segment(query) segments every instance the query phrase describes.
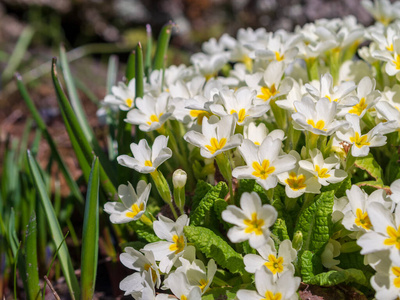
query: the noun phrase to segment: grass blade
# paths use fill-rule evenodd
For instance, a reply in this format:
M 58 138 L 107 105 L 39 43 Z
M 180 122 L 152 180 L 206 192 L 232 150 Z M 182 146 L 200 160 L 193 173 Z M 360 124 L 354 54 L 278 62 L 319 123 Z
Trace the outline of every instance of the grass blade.
M 19 38 L 14 50 L 11 56 L 8 61 L 8 63 L 2 74 L 1 78 L 4 83 L 10 80 L 15 72 L 19 66 L 23 58 L 32 39 L 34 34 L 34 29 L 28 25 L 23 31 Z
M 81 203 L 83 203 L 83 197 L 81 193 L 77 184 L 73 178 L 68 168 L 57 149 L 56 145 L 53 139 L 49 133 L 47 129 L 46 125 L 35 106 L 33 101 L 30 97 L 28 92 L 25 86 L 22 81 L 22 77 L 18 74 L 15 76 L 18 88 L 22 96 L 38 127 L 42 132 L 44 137 L 47 141 L 51 149 L 52 154 L 57 162 L 60 169 L 63 175 L 66 180 L 71 192 L 77 200 Z
M 64 46 L 60 46 L 60 61 L 62 70 L 64 77 L 65 82 L 68 92 L 70 102 L 73 109 L 76 115 L 76 117 L 87 140 L 91 141 L 93 138 L 93 132 L 90 127 L 87 117 L 85 114 L 83 107 L 79 98 L 77 90 L 75 86 L 74 79 L 71 73 L 66 53 Z
M 113 87 L 116 83 L 118 70 L 118 56 L 116 55 L 111 55 L 108 62 L 107 77 L 107 92 L 110 93 L 111 91 L 112 85 Z
M 60 245 L 63 241 L 63 237 L 61 229 L 50 200 L 47 193 L 46 188 L 42 180 L 42 178 L 38 169 L 36 161 L 29 151 L 27 153 L 29 165 L 33 179 L 41 200 L 42 205 L 45 211 L 45 214 L 47 219 L 48 227 L 50 230 L 53 241 L 56 245 Z M 80 291 L 79 284 L 77 279 L 75 275 L 71 259 L 66 245 L 62 244 L 59 251 L 59 257 L 64 276 L 72 298 L 75 299 L 79 299 Z
M 135 78 L 135 51 L 132 51 L 129 56 L 125 73 L 126 81 L 128 82 L 134 78 Z
M 80 125 L 71 106 L 62 89 L 59 81 L 57 76 L 56 65 L 56 61 L 57 60 L 53 59 L 52 72 L 52 77 L 54 86 L 56 90 L 58 102 L 60 107 L 64 122 L 70 126 L 72 134 L 76 140 L 76 144 L 80 146 L 81 151 L 85 158 L 89 164 L 93 159 L 93 150 L 90 144 L 86 138 L 80 127 Z M 107 169 L 107 173 L 104 170 L 102 165 L 100 163 L 100 178 L 102 187 L 106 193 L 107 197 L 114 199 L 117 195 L 117 192 L 112 180 L 110 178 L 111 177 L 114 181 L 117 177 L 111 172 Z M 108 176 L 107 174 L 110 174 L 110 177 Z
M 84 221 L 83 227 L 82 242 L 81 269 L 81 287 L 82 295 L 81 299 L 92 299 L 94 291 L 97 268 L 98 252 L 99 230 L 99 174 L 99 165 L 98 158 L 95 159 L 93 163 L 88 186 L 88 190 L 86 198 Z
M 143 97 L 144 93 L 144 73 L 143 52 L 141 44 L 140 42 L 139 42 L 136 47 L 135 66 L 136 79 L 135 84 L 135 89 L 136 93 L 135 98 L 142 97 Z
M 40 290 L 38 269 L 37 250 L 37 230 L 36 215 L 34 210 L 32 212 L 26 233 L 24 252 L 25 254 L 25 269 L 26 279 L 24 282 L 24 286 L 26 291 L 27 299 L 32 300 L 38 299 L 40 296 Z
M 155 70 L 159 70 L 164 68 L 164 64 L 168 48 L 171 35 L 171 31 L 174 24 L 170 22 L 170 23 L 167 24 L 163 26 L 160 33 L 158 38 L 157 43 L 156 51 L 153 64 L 153 69 Z

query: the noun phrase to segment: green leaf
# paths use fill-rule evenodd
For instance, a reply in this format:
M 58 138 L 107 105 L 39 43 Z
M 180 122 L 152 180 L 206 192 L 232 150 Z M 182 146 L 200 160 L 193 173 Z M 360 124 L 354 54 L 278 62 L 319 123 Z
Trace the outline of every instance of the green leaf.
M 134 77 L 135 79 L 135 51 L 132 51 L 129 56 L 128 59 L 126 68 L 125 73 L 125 75 L 127 83 L 133 79 Z
M 33 210 L 32 212 L 26 233 L 24 250 L 25 258 L 25 270 L 24 286 L 27 293 L 27 299 L 31 300 L 38 299 L 41 294 L 39 282 L 38 266 L 37 247 L 37 230 L 36 215 Z
M 307 250 L 302 253 L 300 257 L 301 275 L 302 279 L 304 282 L 315 276 L 315 274 L 321 273 L 323 269 L 322 264 L 319 257 L 315 254 L 310 251 Z
M 151 243 L 156 242 L 161 240 L 154 232 L 152 228 L 146 225 L 140 221 L 135 221 L 137 222 L 131 222 L 136 234 L 138 237 L 139 238 L 148 242 L 149 243 Z
M 201 227 L 196 227 L 192 225 L 184 227 L 184 233 L 188 240 L 195 245 L 196 248 L 204 254 L 205 254 L 207 258 L 211 258 L 215 260 L 217 264 L 233 273 L 238 273 L 242 274 L 245 273 L 244 269 L 244 265 L 242 256 L 238 253 L 225 241 L 220 237 L 216 235 L 213 231 L 207 228 Z
M 164 68 L 164 65 L 167 52 L 171 35 L 171 31 L 173 26 L 172 22 L 168 24 L 164 25 L 158 37 L 156 51 L 153 63 L 153 70 L 159 70 Z
M 363 271 L 356 269 L 348 269 L 339 271 L 334 270 L 327 272 L 321 273 L 307 280 L 303 279 L 304 283 L 309 284 L 323 286 L 333 286 L 337 285 L 341 283 L 348 283 L 346 284 L 353 282 L 365 286 L 369 287 L 369 283 Z
M 135 91 L 136 93 L 135 98 L 139 98 L 138 97 L 142 98 L 144 95 L 144 73 L 143 52 L 141 44 L 140 42 L 139 42 L 136 47 L 135 64 L 135 78 L 136 76 L 135 85 Z
M 312 204 L 300 212 L 300 214 L 295 231 L 300 230 L 303 235 L 303 246 L 302 250 L 309 250 L 317 252 L 320 249 L 327 243 L 330 237 L 332 228 L 331 214 L 332 214 L 334 199 L 334 191 L 329 191 L 321 194 L 316 198 Z
M 35 161 L 34 157 L 32 157 L 28 150 L 28 161 L 32 176 L 41 199 L 42 205 L 45 211 L 49 230 L 50 230 L 53 241 L 56 245 L 60 245 L 59 256 L 60 261 L 64 276 L 71 295 L 72 299 L 79 299 L 80 291 L 79 284 L 74 272 L 74 270 L 70 256 L 68 250 L 67 245 L 63 243 L 64 238 L 63 237 L 62 232 L 50 200 L 47 194 L 47 191 L 43 182 Z
M 281 218 L 278 218 L 273 226 L 271 230 L 272 233 L 278 237 L 280 241 L 282 241 L 286 239 L 290 239 L 287 228 L 285 220 Z
M 201 200 L 198 206 L 191 212 L 190 216 L 191 224 L 196 225 L 208 225 L 214 220 L 215 222 L 215 217 L 213 213 L 212 207 L 217 199 L 224 199 L 228 192 L 228 188 L 225 182 L 221 181 L 215 186 L 210 189 L 207 193 Z
M 192 200 L 191 206 L 192 210 L 196 209 L 200 202 L 203 197 L 207 194 L 209 190 L 211 190 L 213 186 L 202 180 L 198 180 L 195 191 L 194 196 Z
M 144 67 L 145 71 L 145 75 L 148 79 L 150 76 L 151 71 L 152 67 L 151 65 L 152 43 L 152 39 L 153 41 L 152 35 L 152 31 L 151 26 L 152 25 L 148 24 L 146 26 L 146 32 L 147 38 L 145 62 Z
M 257 184 L 255 180 L 251 179 L 241 179 L 238 184 L 239 186 L 238 191 L 235 195 L 235 202 L 238 203 L 238 201 L 241 197 L 244 192 L 249 192 L 247 193 L 255 192 L 259 195 L 262 201 L 262 203 L 268 203 L 269 201 L 264 189 L 258 184 Z
M 321 192 L 334 191 L 336 197 L 340 198 L 341 197 L 346 195 L 346 190 L 351 189 L 351 184 L 352 186 L 351 179 L 348 175 L 343 181 L 337 183 L 331 184 L 330 184 L 327 186 L 322 187 Z
M 243 288 L 245 288 L 239 285 L 238 286 L 230 287 L 226 287 L 212 288 L 207 291 L 202 297 L 201 299 L 204 300 L 220 300 L 218 299 L 232 300 L 236 299 L 236 294 L 238 290 Z
M 81 272 L 81 290 L 82 292 L 81 299 L 92 299 L 93 297 L 97 271 L 98 256 L 99 226 L 99 162 L 97 156 L 94 160 L 89 180 L 88 189 L 86 200 L 82 237 Z
M 354 165 L 359 168 L 366 171 L 368 174 L 376 180 L 382 180 L 383 176 L 383 173 L 381 168 L 377 162 L 375 160 L 372 154 L 370 152 L 367 156 L 359 158 L 356 159 Z

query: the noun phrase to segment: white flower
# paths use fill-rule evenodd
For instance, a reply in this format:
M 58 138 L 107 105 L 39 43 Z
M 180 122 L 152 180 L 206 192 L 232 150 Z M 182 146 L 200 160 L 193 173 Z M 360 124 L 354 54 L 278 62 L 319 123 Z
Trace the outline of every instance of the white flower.
M 293 113 L 292 117 L 294 121 L 294 128 L 300 130 L 306 130 L 318 135 L 330 135 L 346 124 L 346 121 L 340 121 L 335 119 L 337 110 L 337 103 L 326 98 L 322 98 L 315 103 L 311 98 L 305 96 L 299 101 L 293 102 L 297 112 Z
M 122 202 L 107 202 L 104 206 L 104 211 L 110 214 L 110 221 L 115 224 L 127 223 L 134 220 L 138 220 L 145 213 L 147 201 L 150 193 L 151 187 L 151 183 L 147 184 L 144 180 L 138 181 L 137 190 L 137 194 L 131 184 L 128 181 L 128 185 L 120 185 L 118 188 L 118 194 Z
M 376 20 L 387 26 L 391 21 L 400 17 L 400 3 L 396 2 L 392 3 L 388 0 L 377 0 L 373 1 L 367 0 L 362 0 L 361 3 L 364 8 L 371 14 L 372 14 L 375 19 Z
M 190 284 L 184 273 L 180 272 L 175 272 L 171 274 L 170 274 L 168 278 L 169 286 L 170 289 L 177 298 L 181 300 L 201 300 L 201 290 L 198 286 L 194 286 L 190 285 Z
M 374 230 L 368 231 L 357 240 L 357 244 L 362 247 L 361 254 L 366 254 L 384 250 L 390 250 L 390 259 L 399 266 L 400 264 L 400 206 L 397 206 L 394 214 L 381 203 L 373 202 L 368 205 L 367 212 Z
M 381 134 L 386 132 L 385 128 L 389 124 L 385 124 L 380 123 L 372 129 L 366 134 L 362 136 L 360 125 L 360 120 L 358 116 L 350 114 L 346 114 L 346 119 L 350 126 L 347 130 L 343 130 L 336 132 L 336 136 L 341 140 L 346 142 L 351 145 L 351 154 L 355 157 L 363 157 L 368 155 L 370 147 L 378 147 L 386 144 L 386 137 Z
M 278 139 L 282 141 L 285 139 L 285 135 L 283 130 L 277 129 L 274 130 L 269 133 L 268 129 L 264 123 L 259 123 L 257 126 L 255 122 L 250 122 L 250 123 L 244 126 L 243 134 L 245 139 L 251 140 L 254 144 L 259 146 L 265 139 L 268 135 L 274 139 Z
M 341 262 L 339 260 L 335 260 L 334 257 L 336 257 L 340 255 L 340 251 L 341 245 L 338 241 L 331 239 L 330 239 L 328 243 L 326 245 L 321 255 L 321 261 L 324 267 L 328 268 L 332 268 L 332 267 L 337 265 Z
M 243 138 L 241 134 L 234 134 L 236 122 L 236 118 L 230 114 L 221 118 L 221 121 L 215 116 L 210 117 L 210 119 L 203 120 L 202 127 L 202 134 L 195 131 L 190 131 L 184 135 L 184 139 L 188 142 L 200 148 L 200 154 L 206 158 L 212 158 L 223 152 L 236 147 L 242 143 Z
M 230 228 L 227 234 L 228 238 L 234 243 L 242 242 L 248 240 L 251 247 L 256 249 L 266 243 L 270 233 L 269 227 L 273 225 L 277 217 L 277 211 L 272 205 L 262 205 L 261 200 L 257 193 L 253 192 L 250 194 L 246 192 L 242 194 L 240 201 L 240 208 L 231 204 L 222 213 L 222 217 L 224 221 L 235 225 L 234 227 Z
M 212 54 L 208 55 L 204 53 L 197 53 L 191 56 L 191 62 L 198 73 L 204 76 L 206 80 L 208 80 L 216 76 L 218 72 L 228 61 L 228 54 L 224 52 L 225 53 L 220 53 Z
M 286 195 L 290 198 L 296 198 L 300 196 L 305 193 L 312 193 L 316 194 L 320 193 L 321 184 L 318 182 L 317 178 L 307 171 L 298 166 L 298 164 L 294 164 L 296 165 L 290 170 L 282 173 L 278 175 L 279 182 L 285 186 L 285 191 Z M 299 161 L 300 157 L 296 151 L 292 150 L 288 153 L 296 158 L 296 160 Z
M 391 132 L 400 129 L 400 112 L 399 108 L 388 102 L 384 101 L 381 101 L 377 103 L 375 107 L 377 111 L 385 120 L 390 121 L 391 125 L 387 128 L 392 128 L 386 133 Z
M 386 73 L 390 76 L 392 76 L 396 75 L 396 78 L 399 79 L 400 77 L 400 38 L 398 38 L 393 40 L 393 50 L 391 49 L 393 51 L 383 50 L 378 50 L 374 52 L 373 56 L 376 58 L 387 62 L 385 68 Z
M 228 115 L 237 114 L 237 125 L 243 125 L 247 121 L 252 119 L 257 118 L 265 114 L 269 109 L 269 105 L 264 104 L 260 105 L 254 105 L 255 95 L 256 97 L 256 92 L 247 87 L 242 87 L 235 91 L 226 88 L 219 91 L 219 94 L 213 97 L 218 99 L 215 103 L 210 105 L 210 110 L 215 114 L 221 117 Z
M 379 300 L 398 299 L 400 292 L 400 265 L 396 264 L 391 261 L 387 257 L 382 259 L 379 265 L 379 268 L 376 268 L 377 272 L 371 279 L 371 286 L 376 290 L 375 299 Z
M 364 233 L 372 229 L 372 224 L 368 214 L 367 209 L 372 202 L 378 202 L 384 205 L 388 210 L 391 206 L 390 201 L 386 201 L 386 196 L 383 190 L 379 189 L 375 191 L 370 195 L 367 194 L 357 186 L 353 185 L 350 190 L 347 190 L 346 192 L 349 202 L 345 208 L 346 212 L 342 221 L 343 226 L 348 230 L 353 231 Z
M 345 171 L 337 168 L 340 164 L 340 160 L 332 155 L 324 160 L 322 153 L 317 149 L 311 149 L 310 152 L 311 160 L 301 160 L 299 163 L 300 167 L 314 175 L 318 180 L 321 185 L 326 186 L 332 183 L 336 183 L 341 181 L 349 175 Z
M 125 83 L 121 82 L 118 83 L 118 86 L 113 86 L 111 89 L 112 94 L 106 96 L 104 100 L 105 103 L 113 104 L 118 106 L 120 110 L 127 111 L 133 108 L 134 107 L 135 91 L 135 79 L 134 79 L 129 82 L 128 86 L 125 85 Z
M 399 180 L 395 180 L 390 186 L 390 189 L 392 193 L 390 196 L 390 198 L 394 203 L 399 204 L 400 202 L 400 179 L 397 179 Z
M 178 258 L 182 256 L 187 246 L 186 238 L 183 233 L 183 227 L 189 224 L 188 216 L 185 214 L 179 217 L 175 222 L 168 218 L 163 216 L 160 216 L 158 221 L 153 222 L 153 228 L 156 235 L 160 238 L 166 240 L 148 244 L 144 248 L 145 250 L 149 250 L 153 252 L 156 261 L 160 261 L 159 266 L 160 271 L 168 274 Z
M 173 107 L 169 106 L 168 103 L 170 96 L 168 93 L 162 93 L 156 98 L 147 93 L 144 97 L 136 99 L 136 108 L 128 112 L 127 117 L 125 120 L 128 123 L 139 125 L 139 130 L 147 132 L 152 131 L 160 128 L 168 118 L 172 115 Z
M 118 163 L 122 165 L 133 169 L 141 173 L 146 174 L 154 172 L 161 164 L 172 156 L 172 152 L 170 148 L 167 147 L 168 141 L 168 137 L 161 135 L 154 140 L 152 150 L 145 139 L 140 140 L 138 144 L 132 143 L 130 147 L 134 157 L 133 158 L 127 155 L 121 155 L 117 157 Z
M 266 266 L 256 271 L 255 276 L 255 283 L 257 291 L 245 290 L 239 290 L 236 295 L 239 300 L 259 300 L 266 299 L 293 300 L 298 299 L 296 292 L 300 284 L 301 280 L 299 277 L 293 277 L 293 274 L 290 272 L 285 272 L 276 282 L 274 279 L 274 275 L 266 270 Z
M 286 272 L 289 271 L 294 275 L 294 267 L 292 263 L 297 257 L 297 253 L 295 249 L 293 249 L 292 244 L 290 240 L 285 240 L 280 243 L 279 248 L 279 252 L 277 253 L 274 242 L 271 238 L 268 238 L 267 243 L 260 247 L 256 249 L 260 255 L 253 254 L 249 254 L 245 255 L 243 259 L 245 266 L 245 270 L 250 273 L 254 273 L 260 269 L 264 266 L 277 277 L 279 274 L 279 277 Z
M 295 167 L 296 159 L 290 155 L 285 154 L 278 156 L 281 150 L 282 142 L 280 139 L 274 139 L 270 136 L 267 136 L 259 147 L 251 141 L 246 139 L 238 149 L 246 163 L 246 166 L 242 166 L 235 168 L 232 172 L 232 176 L 239 179 L 255 179 L 257 183 L 267 190 L 275 187 L 278 181 L 277 177 L 280 173 L 285 172 Z

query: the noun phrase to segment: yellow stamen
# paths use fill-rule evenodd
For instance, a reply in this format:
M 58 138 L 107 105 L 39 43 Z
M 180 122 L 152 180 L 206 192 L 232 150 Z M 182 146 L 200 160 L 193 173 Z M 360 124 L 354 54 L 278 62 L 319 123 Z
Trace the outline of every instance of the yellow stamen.
M 325 125 L 325 122 L 322 120 L 317 121 L 316 125 L 314 121 L 315 120 L 310 119 L 308 121 L 307 119 L 307 124 L 308 124 L 315 128 L 320 130 L 327 131 L 327 129 L 324 129 Z
M 242 61 L 246 67 L 247 70 L 251 72 L 253 68 L 253 61 L 249 56 L 245 55 L 244 55 L 242 59 Z
M 248 115 L 246 115 L 246 111 L 244 108 L 240 109 L 239 113 L 237 113 L 237 111 L 233 109 L 230 112 L 231 115 L 235 113 L 239 114 L 238 115 L 238 123 L 242 123 L 244 120 Z
M 159 116 L 155 115 L 156 114 L 151 115 L 149 119 L 151 120 L 149 122 L 145 122 L 149 125 L 150 125 L 154 122 L 159 122 L 159 118 L 164 114 L 162 112 Z
M 180 299 L 181 300 L 187 300 L 187 297 L 184 295 L 182 295 Z
M 356 211 L 355 225 L 360 226 L 363 228 L 367 230 L 370 230 L 372 226 L 368 215 L 367 212 L 364 212 L 364 214 L 360 208 L 359 207 Z
M 282 55 L 277 51 L 275 51 L 275 56 L 277 61 L 282 61 L 284 59 L 284 55 Z
M 363 146 L 369 146 L 370 144 L 371 143 L 367 142 L 367 135 L 360 136 L 358 132 L 356 132 L 355 135 L 355 137 L 350 137 L 350 142 L 354 144 L 356 147 L 361 148 Z
M 257 219 L 257 214 L 258 213 L 254 212 L 251 217 L 253 219 L 247 219 L 243 221 L 244 223 L 247 227 L 245 230 L 245 233 L 250 233 L 254 232 L 257 235 L 261 235 L 262 233 L 262 228 L 261 228 L 264 224 L 265 223 L 263 219 Z
M 384 240 L 384 244 L 390 246 L 395 245 L 398 250 L 400 250 L 400 225 L 397 230 L 393 227 L 391 226 L 387 226 L 387 232 L 390 237 Z
M 394 50 L 393 43 L 392 43 L 388 46 L 386 46 L 386 49 L 391 52 L 395 51 Z
M 191 109 L 190 114 L 193 118 L 197 118 L 197 122 L 200 126 L 201 125 L 204 117 L 210 118 L 209 117 L 213 114 L 211 113 L 206 111 L 200 110 L 192 110 Z
M 391 61 L 395 64 L 396 69 L 398 69 L 399 71 L 400 67 L 400 55 L 396 54 L 395 56 L 395 60 Z
M 330 102 L 332 102 L 332 101 L 331 97 L 329 95 L 325 95 L 325 98 L 329 99 Z M 338 100 L 338 98 L 337 98 L 333 100 L 335 102 L 339 101 Z
M 148 271 L 150 270 L 151 272 L 153 283 L 155 283 L 157 279 L 157 275 L 156 271 L 152 268 L 151 269 L 151 265 L 149 264 L 145 264 L 144 267 L 145 270 Z
M 349 111 L 349 113 L 353 114 L 357 114 L 359 117 L 363 111 L 367 108 L 367 104 L 365 102 L 365 98 L 363 97 L 360 101 L 359 103 L 352 107 Z
M 259 94 L 258 93 L 257 98 L 262 99 L 265 101 L 268 101 L 271 97 L 275 96 L 278 92 L 278 91 L 275 86 L 275 84 L 272 84 L 271 87 L 265 86 L 261 87 L 261 94 Z
M 400 288 L 400 267 L 392 267 L 391 269 L 392 273 L 397 277 L 393 280 L 394 285 L 396 288 Z
M 169 250 L 174 251 L 175 251 L 175 255 L 176 254 L 180 252 L 183 251 L 183 250 L 185 246 L 184 240 L 184 236 L 182 235 L 178 237 L 178 235 L 174 235 L 172 238 L 172 239 L 174 243 L 169 246 Z
M 289 174 L 289 178 L 284 181 L 289 185 L 289 186 L 292 190 L 296 191 L 307 188 L 306 187 L 305 183 L 306 177 L 302 174 L 301 173 L 298 177 L 297 175 L 294 171 Z
M 265 293 L 265 298 L 261 299 L 262 300 L 281 300 L 282 298 L 282 294 L 279 292 L 275 294 L 272 291 L 268 290 Z
M 267 179 L 269 175 L 273 173 L 275 171 L 275 167 L 273 166 L 269 167 L 270 163 L 269 161 L 270 160 L 264 159 L 261 165 L 259 162 L 254 161 L 252 164 L 253 169 L 256 170 L 251 174 L 253 175 L 260 178 L 264 180 Z
M 200 283 L 199 288 L 200 286 L 201 291 L 204 292 L 204 288 L 207 286 L 208 282 L 207 280 L 201 279 L 199 283 Z
M 284 260 L 283 257 L 280 257 L 276 258 L 276 256 L 272 254 L 271 253 L 268 257 L 269 262 L 266 262 L 264 265 L 274 274 L 283 272 L 284 269 L 283 264 Z
M 133 218 L 144 209 L 144 203 L 141 203 L 140 206 L 140 208 L 136 203 L 131 206 L 131 208 L 132 212 L 126 212 L 126 217 Z
M 210 141 L 210 145 L 206 145 L 205 147 L 213 154 L 217 151 L 222 149 L 225 145 L 227 140 L 226 138 L 222 138 L 219 142 L 216 138 L 212 137 Z
M 328 174 L 327 175 L 328 169 L 326 168 L 319 169 L 321 168 L 317 165 L 315 166 L 315 170 L 317 173 L 319 178 L 328 178 L 332 175 Z
M 129 98 L 125 100 L 125 103 L 129 108 L 132 107 L 133 101 L 131 98 Z
M 148 160 L 147 159 L 144 163 L 145 166 L 152 167 L 152 161 Z

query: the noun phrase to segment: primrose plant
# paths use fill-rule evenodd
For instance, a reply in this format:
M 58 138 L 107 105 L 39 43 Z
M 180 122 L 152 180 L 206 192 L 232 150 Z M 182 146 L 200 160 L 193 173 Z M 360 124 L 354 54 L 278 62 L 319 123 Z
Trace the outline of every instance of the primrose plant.
M 371 1 L 363 0 L 362 4 L 377 19 L 374 25 L 365 28 L 352 16 L 331 20 L 323 19 L 296 28 L 294 32 L 240 29 L 235 37 L 225 34 L 218 40 L 214 38 L 203 44 L 202 51 L 191 56 L 191 65 L 170 66 L 164 69 L 158 60 L 143 59 L 140 44 L 133 55 L 136 65 L 127 64 L 134 72 L 128 72 L 124 82 L 119 82 L 104 99 L 102 110 L 122 128 L 128 128 L 128 135 L 120 139 L 131 148 L 118 144 L 117 162 L 120 166 L 118 195 L 121 201 L 105 203 L 104 208 L 112 223 L 129 228 L 119 261 L 134 272 L 120 282 L 120 290 L 136 299 L 266 299 L 270 300 L 297 299 L 307 286 L 314 285 L 333 288 L 340 284 L 343 289 L 379 299 L 398 299 L 400 295 L 400 169 L 399 161 L 400 135 L 400 5 L 387 0 Z M 134 125 L 134 143 L 130 134 Z

